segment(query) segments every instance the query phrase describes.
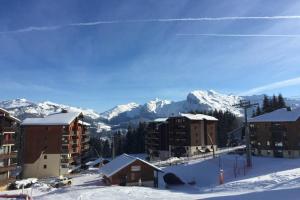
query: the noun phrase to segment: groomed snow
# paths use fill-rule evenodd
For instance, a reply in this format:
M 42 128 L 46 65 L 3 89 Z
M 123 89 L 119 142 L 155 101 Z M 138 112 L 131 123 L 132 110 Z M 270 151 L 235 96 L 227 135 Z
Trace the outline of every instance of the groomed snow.
M 96 171 L 74 176 L 72 186 L 58 189 L 46 187 L 44 183 L 34 188 L 32 193 L 35 200 L 50 200 L 54 199 L 73 200 L 96 200 L 100 199 L 109 200 L 125 200 L 130 199 L 137 200 L 146 199 L 163 200 L 167 199 L 178 200 L 194 200 L 198 199 L 221 200 L 259 200 L 263 199 L 280 200 L 295 200 L 299 199 L 300 193 L 300 159 L 289 159 L 275 158 L 253 157 L 253 168 L 246 171 L 246 175 L 243 174 L 243 170 L 240 170 L 236 179 L 233 175 L 233 165 L 236 159 L 236 155 L 225 155 L 221 160 L 217 159 L 213 159 L 194 161 L 187 164 L 172 166 L 164 168 L 164 171 L 175 173 L 186 182 L 195 181 L 196 185 L 188 185 L 165 188 L 160 176 L 160 189 L 137 187 L 105 186 L 101 183 L 101 177 Z M 225 184 L 221 185 L 218 184 L 219 163 L 222 165 L 224 170 Z M 238 157 L 239 168 L 243 166 L 244 157 Z M 0 192 L 3 193 L 20 193 L 22 190 L 16 191 Z M 31 194 L 31 188 L 24 191 Z

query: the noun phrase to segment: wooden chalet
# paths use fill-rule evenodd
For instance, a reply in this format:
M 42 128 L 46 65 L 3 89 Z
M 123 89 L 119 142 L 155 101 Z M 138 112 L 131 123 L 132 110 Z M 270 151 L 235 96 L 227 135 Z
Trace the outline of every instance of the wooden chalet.
M 103 175 L 104 181 L 107 185 L 135 186 L 158 187 L 158 173 L 163 171 L 159 168 L 146 161 L 136 157 L 125 154 L 122 154 L 107 164 L 100 168 L 100 173 Z

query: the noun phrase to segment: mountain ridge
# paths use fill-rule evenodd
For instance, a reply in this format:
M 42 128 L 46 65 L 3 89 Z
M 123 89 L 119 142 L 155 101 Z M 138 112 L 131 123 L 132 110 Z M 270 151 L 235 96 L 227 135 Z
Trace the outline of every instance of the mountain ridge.
M 109 125 L 114 125 L 127 124 L 130 122 L 136 123 L 140 121 L 147 121 L 162 117 L 167 117 L 181 113 L 185 113 L 193 111 L 205 111 L 214 110 L 229 111 L 240 117 L 243 115 L 241 110 L 233 106 L 241 100 L 249 100 L 254 103 L 262 104 L 262 102 L 264 95 L 240 96 L 229 94 L 230 95 L 219 93 L 213 90 L 196 90 L 187 94 L 186 99 L 179 101 L 164 100 L 157 98 L 142 104 L 138 104 L 133 102 L 126 104 L 118 105 L 104 112 L 99 113 L 91 109 L 80 108 L 56 103 L 50 101 L 46 101 L 38 103 L 35 103 L 23 98 L 4 101 L 0 101 L 0 107 L 1 107 L 7 110 L 12 114 L 21 119 L 28 117 L 41 117 L 55 112 L 59 112 L 63 109 L 71 111 L 81 111 L 86 116 L 88 121 L 93 123 L 96 128 L 98 123 L 100 123 L 104 126 Z M 300 106 L 300 99 L 292 99 L 286 98 L 286 101 L 289 106 L 296 107 Z

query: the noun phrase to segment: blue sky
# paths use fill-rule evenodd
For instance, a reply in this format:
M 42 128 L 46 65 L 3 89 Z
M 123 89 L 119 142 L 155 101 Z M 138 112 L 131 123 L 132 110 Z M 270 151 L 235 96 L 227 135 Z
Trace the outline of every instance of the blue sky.
M 296 0 L 147 0 L 68 0 L 41 0 L 34 1 L 12 0 L 0 0 L 0 76 L 2 80 L 0 86 L 0 100 L 19 98 L 25 98 L 36 102 L 46 100 L 103 111 L 116 105 L 131 102 L 143 103 L 157 97 L 164 99 L 183 100 L 189 91 L 200 89 L 213 89 L 220 92 L 239 94 L 282 93 L 286 96 L 300 96 L 300 2 Z M 215 20 L 206 20 L 202 18 L 214 18 Z M 291 16 L 283 18 L 277 16 Z M 246 17 L 259 17 L 254 19 Z

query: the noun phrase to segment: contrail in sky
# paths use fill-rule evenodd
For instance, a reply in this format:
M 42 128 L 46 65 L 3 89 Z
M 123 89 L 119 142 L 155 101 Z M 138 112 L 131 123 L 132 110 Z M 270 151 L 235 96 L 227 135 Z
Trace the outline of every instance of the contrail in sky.
M 277 89 L 287 87 L 293 86 L 300 85 L 300 77 L 296 77 L 296 78 L 286 80 L 273 83 L 258 87 L 254 88 L 244 92 L 241 94 L 239 95 L 246 95 L 257 94 L 266 91 L 274 89 Z
M 187 37 L 192 36 L 198 37 L 196 36 L 202 37 L 200 36 L 215 37 L 292 37 L 290 38 L 300 37 L 300 34 L 216 34 L 212 33 L 214 34 L 175 34 L 178 36 Z
M 225 21 L 246 20 L 299 20 L 300 16 L 295 15 L 297 16 L 243 16 L 221 17 L 212 17 L 190 18 L 178 18 L 156 19 L 148 19 L 126 20 L 122 20 L 102 21 L 82 22 L 66 24 L 65 25 L 47 26 L 33 26 L 27 27 L 20 29 L 4 31 L 0 32 L 0 34 L 13 33 L 31 32 L 34 31 L 42 31 L 55 30 L 70 27 L 92 26 L 94 26 L 106 24 L 117 24 L 134 23 L 138 23 L 171 22 L 187 22 L 192 21 L 196 22 L 207 21 Z

